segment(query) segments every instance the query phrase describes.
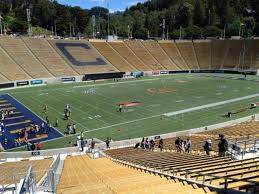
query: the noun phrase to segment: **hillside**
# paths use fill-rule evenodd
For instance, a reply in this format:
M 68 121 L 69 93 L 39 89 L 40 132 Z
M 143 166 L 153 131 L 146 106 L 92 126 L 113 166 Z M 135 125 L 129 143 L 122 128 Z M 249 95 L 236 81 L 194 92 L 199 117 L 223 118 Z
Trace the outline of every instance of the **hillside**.
M 122 13 L 114 13 L 110 14 L 110 34 L 115 34 L 121 37 L 127 37 L 132 34 L 133 38 L 161 38 L 163 33 L 163 18 L 165 22 L 164 33 L 165 37 L 179 39 L 181 27 L 183 38 L 201 38 L 211 36 L 222 36 L 224 27 L 226 36 L 236 36 L 240 34 L 245 37 L 255 36 L 259 36 L 259 0 L 152 0 L 144 3 L 140 3 L 127 9 Z M 32 15 L 32 25 L 35 27 L 40 27 L 61 36 L 80 36 L 91 37 L 93 28 L 92 15 L 95 15 L 95 33 L 98 38 L 107 36 L 108 16 L 108 12 L 107 8 L 95 7 L 89 10 L 85 10 L 79 7 L 73 7 L 62 5 L 52 0 L 0 0 L 0 13 L 2 13 L 2 25 L 6 28 L 8 33 L 12 32 L 25 34 L 27 31 L 27 20 L 26 9 L 30 7 Z

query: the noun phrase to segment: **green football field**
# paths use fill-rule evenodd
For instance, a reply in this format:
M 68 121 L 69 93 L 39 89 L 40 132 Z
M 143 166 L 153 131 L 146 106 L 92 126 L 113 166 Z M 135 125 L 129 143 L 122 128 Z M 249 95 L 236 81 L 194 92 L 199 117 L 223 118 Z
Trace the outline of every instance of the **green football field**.
M 44 119 L 47 115 L 53 124 L 58 117 L 59 122 L 59 129 L 62 133 L 66 133 L 66 127 L 68 123 L 75 123 L 77 126 L 77 133 L 83 131 L 86 138 L 90 138 L 94 137 L 103 140 L 110 136 L 113 140 L 119 140 L 139 137 L 166 133 L 194 128 L 227 121 L 230 119 L 222 116 L 229 111 L 236 111 L 250 106 L 250 102 L 259 102 L 259 97 L 255 97 L 235 102 L 169 117 L 163 114 L 191 108 L 212 103 L 224 101 L 259 93 L 259 83 L 250 81 L 238 80 L 231 80 L 222 78 L 200 77 L 196 75 L 183 74 L 178 75 L 155 77 L 149 77 L 138 79 L 133 79 L 121 80 L 117 82 L 111 81 L 105 81 L 93 83 L 81 83 L 50 85 L 28 88 L 23 88 L 1 92 L 10 94 Z M 67 145 L 69 141 L 76 142 L 75 135 L 69 136 L 67 135 L 63 138 L 44 143 L 43 149 L 52 148 L 63 147 Z M 118 110 L 118 103 L 123 102 L 134 102 L 136 101 L 140 103 L 135 106 L 124 108 L 122 114 Z M 235 119 L 257 113 L 259 113 L 259 108 L 233 115 L 231 119 Z M 72 111 L 72 117 L 67 121 L 63 120 L 63 114 L 66 104 L 70 104 Z M 48 107 L 48 113 L 42 113 L 45 103 Z M 233 77 L 235 75 L 224 75 Z

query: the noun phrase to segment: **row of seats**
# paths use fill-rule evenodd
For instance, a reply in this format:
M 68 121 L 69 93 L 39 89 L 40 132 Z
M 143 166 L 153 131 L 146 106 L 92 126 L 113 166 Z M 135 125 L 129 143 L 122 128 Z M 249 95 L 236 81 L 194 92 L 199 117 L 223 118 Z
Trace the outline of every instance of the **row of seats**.
M 93 73 L 118 72 L 119 71 L 125 72 L 142 71 L 167 70 L 211 69 L 259 69 L 259 58 L 258 54 L 259 48 L 259 40 L 212 40 L 188 41 L 162 41 L 158 42 L 154 41 L 120 41 L 110 42 L 93 40 L 89 41 L 81 40 L 54 40 L 30 38 L 20 38 L 0 37 L 0 82 L 5 82 L 9 80 L 19 80 L 41 78 L 46 78 L 81 75 Z
M 229 157 L 216 157 L 204 155 L 190 154 L 183 153 L 163 152 L 159 152 L 147 151 L 142 149 L 128 148 L 123 148 L 121 149 L 105 151 L 109 156 L 116 159 L 130 163 L 134 166 L 137 167 L 141 166 L 150 168 L 154 170 L 159 170 L 164 173 L 169 173 L 175 176 L 185 179 L 199 182 L 203 184 L 208 184 L 222 189 L 226 187 L 229 189 L 241 190 L 246 189 L 246 190 L 253 186 L 254 183 L 247 182 L 249 181 L 254 181 L 255 182 L 259 180 L 258 158 L 247 159 L 243 160 L 238 160 L 234 161 Z
M 140 193 L 146 194 L 151 193 L 165 193 L 186 194 L 191 193 L 195 194 L 210 193 L 216 193 L 212 192 L 206 187 L 202 188 L 195 187 L 187 184 L 185 185 L 177 180 L 167 180 L 166 178 L 162 178 L 158 176 L 154 176 L 146 173 L 128 168 L 122 165 L 116 163 L 106 158 L 101 158 L 94 160 L 85 155 L 81 156 L 67 157 L 65 161 L 63 170 L 57 191 L 58 194 L 78 194 L 97 193 L 95 194 L 103 193 L 107 194 L 112 193 L 126 194 L 127 193 L 135 194 Z
M 0 177 L 0 185 L 5 185 L 17 183 L 21 180 L 20 179 L 25 177 L 30 166 L 32 166 L 33 171 L 34 173 L 34 177 L 36 181 L 36 183 L 38 183 L 46 173 L 50 167 L 53 162 L 54 158 L 45 158 L 47 159 L 39 160 L 25 160 L 18 162 L 7 162 L 0 164 L 0 172 L 1 170 Z

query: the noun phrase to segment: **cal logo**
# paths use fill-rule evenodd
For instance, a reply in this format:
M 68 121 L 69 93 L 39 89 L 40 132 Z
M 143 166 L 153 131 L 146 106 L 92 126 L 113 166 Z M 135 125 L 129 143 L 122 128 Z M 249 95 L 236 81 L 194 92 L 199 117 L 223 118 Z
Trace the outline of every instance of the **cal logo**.
M 87 44 L 81 43 L 56 43 L 57 48 L 58 48 L 71 64 L 78 66 L 95 65 L 106 65 L 106 62 L 101 58 L 97 58 L 93 61 L 80 61 L 77 59 L 69 52 L 68 47 L 79 47 L 81 49 L 85 49 L 85 52 L 87 52 L 91 49 Z

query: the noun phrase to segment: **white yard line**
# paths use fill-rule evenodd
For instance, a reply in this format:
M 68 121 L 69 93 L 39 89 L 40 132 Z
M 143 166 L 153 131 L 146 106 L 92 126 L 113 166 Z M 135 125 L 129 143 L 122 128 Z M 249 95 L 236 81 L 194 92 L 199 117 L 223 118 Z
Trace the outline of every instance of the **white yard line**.
M 163 115 L 170 117 L 170 116 L 174 116 L 176 115 L 185 113 L 199 110 L 203 109 L 210 108 L 217 106 L 224 105 L 230 103 L 236 102 L 248 99 L 256 97 L 259 97 L 259 93 L 255 94 L 242 97 L 230 99 L 230 100 L 221 101 L 221 102 L 212 103 L 205 105 L 203 105 L 195 107 L 182 110 L 178 111 L 177 111 L 166 113 Z

